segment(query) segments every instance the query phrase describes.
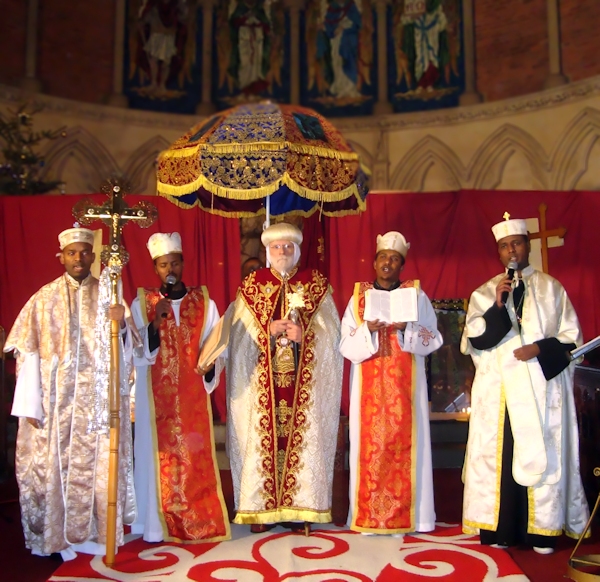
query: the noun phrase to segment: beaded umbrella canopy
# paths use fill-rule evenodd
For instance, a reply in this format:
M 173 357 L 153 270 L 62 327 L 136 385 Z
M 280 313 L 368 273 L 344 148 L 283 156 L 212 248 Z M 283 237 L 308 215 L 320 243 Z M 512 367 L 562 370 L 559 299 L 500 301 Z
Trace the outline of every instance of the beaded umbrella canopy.
M 316 211 L 328 216 L 336 216 L 357 213 L 365 210 L 368 187 L 368 170 L 361 165 L 358 155 L 334 126 L 315 111 L 298 106 L 264 102 L 237 106 L 218 113 L 194 126 L 159 156 L 157 174 L 157 192 L 185 209 L 198 205 L 206 211 L 229 217 L 246 217 L 264 214 L 275 216 L 287 213 L 309 216 Z

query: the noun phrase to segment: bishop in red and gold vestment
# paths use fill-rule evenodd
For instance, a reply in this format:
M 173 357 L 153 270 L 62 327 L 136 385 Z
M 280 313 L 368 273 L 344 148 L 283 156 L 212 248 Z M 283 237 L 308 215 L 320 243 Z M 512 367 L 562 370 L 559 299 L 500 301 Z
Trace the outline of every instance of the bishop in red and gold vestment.
M 301 231 L 291 224 L 281 223 L 269 227 L 261 235 L 271 267 L 255 271 L 245 278 L 227 314 L 231 319 L 227 366 L 228 392 L 228 437 L 236 513 L 235 523 L 264 526 L 280 522 L 306 522 L 325 523 L 331 521 L 332 484 L 340 409 L 342 374 L 342 359 L 338 351 L 340 322 L 327 279 L 316 270 L 299 271 L 296 266 L 300 257 Z
M 136 393 L 135 482 L 139 508 L 138 517 L 132 528 L 132 533 L 142 533 L 146 541 L 212 542 L 230 539 L 229 519 L 222 492 L 215 448 L 210 397 L 207 391 L 214 383 L 214 372 L 197 369 L 200 347 L 219 318 L 216 305 L 209 297 L 206 287 L 186 287 L 182 281 L 183 259 L 180 234 L 157 233 L 151 236 L 147 245 L 162 285 L 160 289 L 139 289 L 137 297 L 132 304 L 132 314 L 144 341 L 143 354 L 136 354 Z
M 443 341 L 437 327 L 436 315 L 430 301 L 416 280 L 399 281 L 409 246 L 401 233 L 393 231 L 377 237 L 377 250 L 374 263 L 376 282 L 357 283 L 342 320 L 341 354 L 352 362 L 349 424 L 350 434 L 350 507 L 348 525 L 353 530 L 368 534 L 390 534 L 400 537 L 404 532 L 431 531 L 435 526 L 435 519 L 425 357 L 442 345 Z M 384 291 L 410 287 L 416 288 L 418 316 L 415 321 L 387 324 L 380 320 L 365 321 L 365 291 L 373 288 Z

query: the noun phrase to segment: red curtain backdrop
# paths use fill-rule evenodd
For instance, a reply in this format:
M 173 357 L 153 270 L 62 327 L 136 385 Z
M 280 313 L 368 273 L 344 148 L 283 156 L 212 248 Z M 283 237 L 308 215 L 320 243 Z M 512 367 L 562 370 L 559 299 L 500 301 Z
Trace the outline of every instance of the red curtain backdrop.
M 130 255 L 130 260 L 123 271 L 124 298 L 131 304 L 138 287 L 154 287 L 160 284 L 146 246 L 148 238 L 155 232 L 177 232 L 181 233 L 184 256 L 184 282 L 189 286 L 206 285 L 221 314 L 234 298 L 240 279 L 240 232 L 238 220 L 221 218 L 195 209 L 184 211 L 161 197 L 132 195 L 125 198 L 131 207 L 140 200 L 148 200 L 158 208 L 158 219 L 150 228 L 142 229 L 132 224 L 123 228 L 123 242 Z M 17 315 L 30 296 L 42 286 L 59 276 L 65 270 L 54 255 L 59 251 L 57 236 L 63 229 L 73 226 L 72 207 L 80 198 L 89 198 L 100 205 L 108 199 L 104 195 L 84 196 L 0 196 L 0 323 L 8 333 Z M 225 418 L 226 412 L 224 381 L 213 397 L 216 418 Z M 102 222 L 95 222 L 89 228 L 104 228 L 103 242 L 108 243 L 108 232 Z
M 562 226 L 567 229 L 563 247 L 549 248 L 549 273 L 564 285 L 578 313 L 586 341 L 600 335 L 600 307 L 596 298 L 600 284 L 600 229 L 597 218 L 600 213 L 600 194 L 596 192 L 569 192 L 462 191 L 445 193 L 402 193 L 369 195 L 366 212 L 360 216 L 352 216 L 327 222 L 326 251 L 329 258 L 329 278 L 335 290 L 334 296 L 341 315 L 352 292 L 354 281 L 374 279 L 373 265 L 377 235 L 392 230 L 400 231 L 411 244 L 402 279 L 418 278 L 429 298 L 468 298 L 473 290 L 502 270 L 491 226 L 500 221 L 507 210 L 514 219 L 539 217 L 539 205 L 544 202 L 548 207 L 546 215 L 548 230 Z
M 595 192 L 572 192 L 461 191 L 444 193 L 395 193 L 368 195 L 367 211 L 363 215 L 320 220 L 317 213 L 304 222 L 303 266 L 322 269 L 329 276 L 341 317 L 356 281 L 374 279 L 373 263 L 377 235 L 394 229 L 402 232 L 411 244 L 402 278 L 418 278 L 430 298 L 467 298 L 473 290 L 502 269 L 491 229 L 507 210 L 513 218 L 539 217 L 539 204 L 547 203 L 547 228 L 567 228 L 564 246 L 549 249 L 549 272 L 563 283 L 579 315 L 586 341 L 600 334 L 600 307 L 595 303 L 600 281 L 600 229 L 597 224 L 600 206 L 600 195 Z M 147 239 L 154 232 L 181 232 L 185 262 L 184 282 L 189 285 L 206 284 L 221 313 L 234 298 L 240 279 L 240 234 L 238 220 L 214 216 L 196 209 L 184 210 L 159 197 L 128 196 L 130 206 L 142 199 L 149 200 L 158 207 L 159 219 L 150 229 L 141 229 L 130 224 L 124 230 L 123 241 L 132 258 L 123 273 L 125 299 L 132 301 L 137 287 L 157 285 L 157 280 L 146 246 Z M 8 331 L 20 309 L 36 290 L 62 273 L 64 269 L 54 257 L 58 249 L 57 234 L 74 223 L 70 210 L 82 196 L 0 196 L 0 324 Z M 221 388 L 216 396 L 217 414 L 224 418 L 225 392 Z M 346 382 L 342 409 L 347 413 L 348 397 Z M 103 195 L 91 196 L 97 204 L 106 201 Z

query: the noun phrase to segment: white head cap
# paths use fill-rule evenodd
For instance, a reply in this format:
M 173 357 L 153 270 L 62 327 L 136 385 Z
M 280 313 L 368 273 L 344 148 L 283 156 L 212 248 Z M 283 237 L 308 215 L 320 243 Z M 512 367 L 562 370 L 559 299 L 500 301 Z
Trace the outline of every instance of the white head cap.
M 377 245 L 376 254 L 383 250 L 393 250 L 399 253 L 405 260 L 410 245 L 402 234 L 396 231 L 390 231 L 383 235 L 377 235 Z
M 168 254 L 175 253 L 183 254 L 182 248 L 181 237 L 179 233 L 175 232 L 173 233 L 155 233 L 148 239 L 147 247 L 153 260 L 157 258 Z
M 524 219 L 510 219 L 510 214 L 506 213 L 504 215 L 505 220 L 494 225 L 491 229 L 495 237 L 496 242 L 507 236 L 518 235 L 523 235 L 527 236 L 528 234 L 526 222 Z
M 274 261 L 271 255 L 271 250 L 269 246 L 273 241 L 287 241 L 292 243 L 294 247 L 294 252 L 290 262 L 286 268 L 289 271 L 293 267 L 298 264 L 301 255 L 300 246 L 303 240 L 302 232 L 296 226 L 284 222 L 272 225 L 265 229 L 261 235 L 261 240 L 266 249 L 266 255 L 268 264 L 273 265 Z M 281 270 L 281 266 L 277 266 L 277 270 Z
M 75 228 L 70 228 L 63 231 L 58 235 L 59 246 L 61 251 L 67 246 L 76 242 L 81 242 L 89 244 L 93 247 L 94 241 L 94 234 L 92 230 L 86 228 L 74 227 Z
M 299 245 L 302 243 L 303 237 L 302 232 L 294 225 L 288 223 L 282 222 L 270 226 L 261 233 L 261 241 L 266 248 L 272 241 L 281 240 L 293 242 Z

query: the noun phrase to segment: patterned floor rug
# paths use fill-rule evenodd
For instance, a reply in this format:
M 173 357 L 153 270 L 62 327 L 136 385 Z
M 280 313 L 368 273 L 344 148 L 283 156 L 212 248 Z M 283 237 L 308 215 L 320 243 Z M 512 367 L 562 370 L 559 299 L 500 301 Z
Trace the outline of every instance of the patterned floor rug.
M 232 541 L 187 545 L 169 543 L 149 544 L 135 536 L 127 536 L 127 544 L 120 549 L 113 569 L 106 568 L 101 557 L 79 555 L 75 560 L 63 563 L 49 580 L 53 582 L 93 582 L 111 580 L 121 582 L 326 582 L 406 582 L 420 580 L 467 582 L 486 581 L 521 582 L 529 580 L 505 551 L 480 545 L 478 538 L 463 534 L 458 525 L 438 523 L 435 531 L 429 534 L 406 535 L 401 539 L 388 536 L 367 536 L 331 525 L 314 526 L 310 538 L 278 527 L 266 533 L 251 534 L 248 526 L 232 525 Z

